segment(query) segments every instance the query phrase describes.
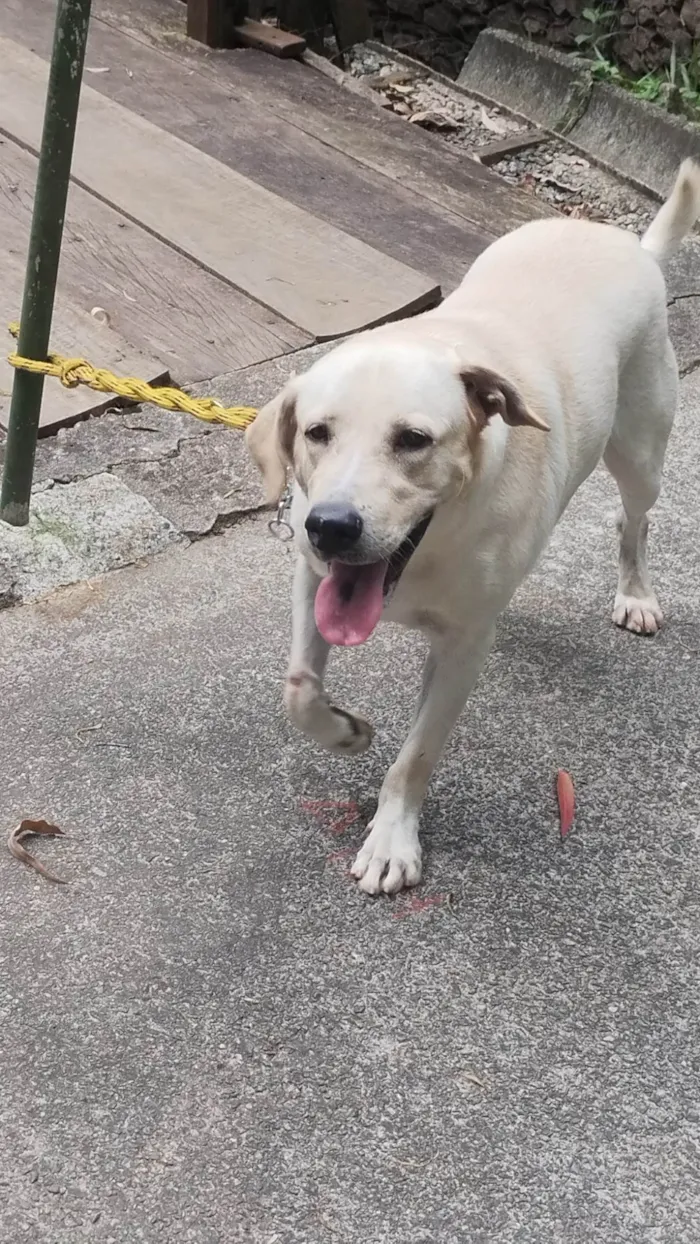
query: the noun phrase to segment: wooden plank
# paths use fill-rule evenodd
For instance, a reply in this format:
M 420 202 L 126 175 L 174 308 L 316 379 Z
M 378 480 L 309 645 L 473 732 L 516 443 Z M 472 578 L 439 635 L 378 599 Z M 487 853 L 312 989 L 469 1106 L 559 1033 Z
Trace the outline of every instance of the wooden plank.
M 227 0 L 187 0 L 187 33 L 190 38 L 214 48 L 219 48 L 225 46 L 226 24 L 226 10 Z
M 294 206 L 86 86 L 82 94 L 73 165 L 75 179 L 159 237 L 323 341 L 419 310 L 437 301 L 440 289 L 430 280 Z M 0 126 L 12 137 L 36 151 L 40 140 L 48 64 L 16 43 L 0 38 Z
M 326 142 L 338 151 L 380 172 L 386 177 L 449 209 L 478 227 L 499 235 L 541 216 L 553 213 L 546 206 L 511 187 L 495 174 L 437 135 L 432 135 L 378 105 L 377 101 L 338 87 L 329 77 L 294 61 L 281 64 L 273 78 L 262 57 L 253 52 L 244 53 L 233 50 L 210 67 L 220 81 L 226 78 L 239 94 L 246 90 L 251 98 L 266 99 L 268 110 L 285 115 L 287 120 Z
M 153 383 L 166 382 L 169 369 L 131 346 L 112 327 L 99 323 L 93 316 L 77 307 L 59 291 L 56 299 L 51 340 L 52 351 L 71 357 L 86 357 L 89 361 L 124 375 L 134 375 Z M 0 226 L 3 275 L 0 284 L 0 337 L 3 347 L 0 351 L 0 427 L 7 428 L 14 371 L 5 357 L 14 349 L 9 333 L 3 338 L 8 323 L 17 320 L 20 312 L 24 278 L 24 256 L 10 250 L 8 245 L 7 224 L 0 215 Z M 113 396 L 96 393 L 85 387 L 70 389 L 64 387 L 57 379 L 49 378 L 45 382 L 40 424 L 40 432 L 46 433 L 117 404 Z M 16 246 L 17 231 L 12 235 Z
M 423 272 L 447 290 L 455 288 L 474 259 L 496 235 L 476 226 L 436 202 L 340 153 L 335 148 L 267 110 L 265 98 L 252 98 L 213 77 L 206 65 L 156 49 L 101 21 L 92 21 L 86 63 L 109 71 L 85 78 L 97 90 L 194 145 L 269 190 L 400 261 Z M 5 0 L 0 7 L 0 31 L 48 56 L 51 47 L 52 15 L 35 0 L 26 11 L 23 0 Z
M 259 49 L 281 58 L 298 57 L 305 51 L 306 43 L 303 37 L 273 26 L 269 23 L 246 18 L 243 23 L 233 27 L 233 41 L 236 45 Z
M 178 38 L 179 0 L 93 0 L 97 23 L 106 23 L 129 34 L 131 38 L 165 50 L 174 62 L 187 63 L 200 74 L 207 73 L 236 97 L 282 119 L 334 149 L 472 224 L 496 237 L 531 220 L 557 214 L 544 203 L 513 188 L 496 175 L 449 144 L 381 108 L 373 101 L 340 88 L 330 79 L 295 61 L 275 62 L 275 66 L 254 50 L 225 52 L 213 57 L 198 45 Z M 20 0 L 4 0 L 0 20 L 4 24 L 6 7 L 18 4 Z
M 549 140 L 552 136 L 541 129 L 531 129 L 512 134 L 502 139 L 474 149 L 472 153 L 474 159 L 489 167 L 506 157 L 513 156 Z
M 95 305 L 106 309 L 112 326 L 133 349 L 137 347 L 166 364 L 176 383 L 189 383 L 269 359 L 310 344 L 314 338 L 239 293 L 78 186 L 70 186 L 59 277 L 59 290 L 74 306 L 88 313 Z M 0 255 L 11 251 L 24 259 L 28 240 L 37 163 L 33 155 L 6 138 L 0 145 Z M 71 352 L 83 352 L 84 346 L 75 342 Z
M 124 69 L 142 64 L 137 46 L 158 49 L 171 63 L 170 98 L 179 95 L 179 114 L 184 113 L 195 76 L 197 96 L 207 80 L 218 85 L 235 105 L 272 123 L 272 119 L 345 158 L 345 167 L 377 174 L 423 201 L 425 211 L 443 212 L 467 222 L 466 263 L 476 256 L 470 246 L 472 235 L 496 237 L 530 220 L 556 214 L 544 202 L 515 189 L 459 149 L 379 107 L 369 91 L 357 95 L 336 84 L 344 76 L 327 61 L 327 77 L 297 62 L 272 63 L 254 50 L 231 50 L 213 55 L 201 45 L 182 38 L 183 26 L 180 0 L 93 0 L 90 45 L 94 65 L 102 63 L 105 25 L 129 39 L 134 53 L 120 53 L 117 72 L 99 75 L 94 87 L 115 97 L 124 93 Z M 48 56 L 52 29 L 51 0 L 4 0 L 0 8 L 0 31 Z M 361 87 L 350 78 L 350 86 Z

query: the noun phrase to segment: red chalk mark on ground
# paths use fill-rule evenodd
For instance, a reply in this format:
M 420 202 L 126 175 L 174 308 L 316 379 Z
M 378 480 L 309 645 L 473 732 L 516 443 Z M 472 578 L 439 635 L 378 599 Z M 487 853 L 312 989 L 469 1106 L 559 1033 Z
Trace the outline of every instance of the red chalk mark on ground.
M 327 864 L 346 863 L 355 853 L 355 847 L 349 847 L 332 852 L 327 856 Z
M 353 846 L 332 852 L 326 856 L 326 867 L 331 868 L 344 882 L 354 885 L 354 878 L 350 870 L 351 862 L 356 852 L 356 847 Z
M 392 914 L 394 919 L 402 919 L 406 917 L 418 915 L 434 907 L 449 905 L 452 901 L 449 892 L 421 897 L 413 894 L 404 900 L 397 900 L 396 910 Z
M 321 800 L 301 799 L 300 804 L 301 808 L 320 822 L 324 829 L 335 835 L 340 835 L 360 818 L 361 813 L 355 800 L 335 800 L 329 799 Z

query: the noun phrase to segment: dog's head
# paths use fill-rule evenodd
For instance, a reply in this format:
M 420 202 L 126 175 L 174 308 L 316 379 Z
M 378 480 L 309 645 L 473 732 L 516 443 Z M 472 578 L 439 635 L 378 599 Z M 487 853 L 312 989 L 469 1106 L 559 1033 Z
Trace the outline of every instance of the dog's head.
M 331 572 L 316 613 L 320 629 L 332 642 L 361 643 L 376 625 L 386 592 L 396 581 L 425 532 L 436 508 L 468 486 L 474 475 L 484 432 L 495 415 L 511 425 L 528 425 L 545 430 L 547 425 L 528 409 L 516 389 L 503 377 L 485 368 L 460 366 L 454 353 L 441 344 L 375 336 L 347 343 L 317 362 L 305 375 L 293 378 L 283 391 L 261 411 L 247 434 L 248 445 L 263 474 L 270 503 L 281 496 L 290 470 L 307 500 L 304 531 L 296 536 Z

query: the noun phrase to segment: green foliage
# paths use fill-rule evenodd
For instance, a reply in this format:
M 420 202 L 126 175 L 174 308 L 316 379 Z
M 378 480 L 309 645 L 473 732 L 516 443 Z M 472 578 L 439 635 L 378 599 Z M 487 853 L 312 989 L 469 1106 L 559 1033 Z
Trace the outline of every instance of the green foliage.
M 594 52 L 598 51 L 602 45 L 613 37 L 617 31 L 618 9 L 614 6 L 600 5 L 596 7 L 587 7 L 581 14 L 582 18 L 588 25 L 588 29 L 576 35 L 575 40 L 576 45 L 585 51 Z
M 683 114 L 693 121 L 700 122 L 700 43 L 694 43 L 690 57 L 683 62 L 678 59 L 676 45 L 672 45 L 669 66 L 664 70 L 635 77 L 621 69 L 605 46 L 619 32 L 619 6 L 602 4 L 584 9 L 581 16 L 588 26 L 574 38 L 580 55 L 592 62 L 591 68 L 594 79 L 607 82 L 629 91 L 639 98 L 660 104 L 670 111 Z

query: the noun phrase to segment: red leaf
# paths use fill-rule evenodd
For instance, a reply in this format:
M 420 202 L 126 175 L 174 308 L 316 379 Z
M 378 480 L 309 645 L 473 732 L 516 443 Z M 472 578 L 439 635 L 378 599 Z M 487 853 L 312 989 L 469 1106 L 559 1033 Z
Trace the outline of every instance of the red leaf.
M 557 774 L 557 793 L 560 821 L 560 834 L 562 841 L 567 837 L 573 825 L 575 813 L 575 794 L 573 782 L 571 777 L 565 770 L 559 770 Z

